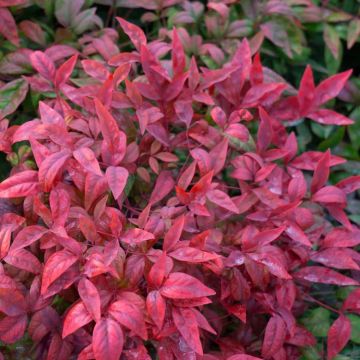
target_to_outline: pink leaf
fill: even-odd
[[[126,169],[122,167],[115,167],[111,166],[106,169],[106,173],[105,175],[107,179],[110,188],[116,200],[119,198],[125,188],[129,174],[127,170],[128,169]]]
[[[0,34],[3,36],[16,46],[19,46],[20,44],[17,28],[15,20],[12,15],[10,11],[6,8],[1,7],[0,10]],[[8,7],[9,4],[4,5]]]
[[[147,41],[144,33],[140,28],[133,24],[119,17],[115,18],[117,19],[121,26],[124,32],[127,34],[137,50],[140,52],[142,46],[146,46]]]
[[[39,73],[41,75],[47,80],[52,81],[50,82],[54,81],[56,71],[54,63],[46,54],[40,51],[34,51],[30,56],[31,63],[32,65]]]
[[[215,204],[232,212],[237,214],[240,212],[235,204],[227,194],[220,190],[214,190],[210,190],[206,195],[208,199],[208,200]]]
[[[124,341],[124,337],[123,332],[119,324],[115,321],[110,318],[103,318],[96,324],[93,333],[92,345],[94,356],[97,360],[119,360],[122,352]]]
[[[0,185],[0,198],[14,198],[27,196],[37,194],[38,192],[38,175],[37,171],[27,170],[16,174],[10,177],[3,181]]]

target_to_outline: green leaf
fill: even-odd
[[[349,49],[359,40],[360,32],[360,19],[356,18],[354,18],[349,24],[348,28],[347,39],[347,48]]]
[[[350,138],[353,147],[357,152],[360,148],[360,106],[355,108],[352,112],[349,117],[355,121],[356,122],[352,125],[348,127],[348,134]]]
[[[8,83],[0,88],[0,119],[14,112],[22,102],[25,98],[28,90],[28,85],[26,81],[22,79],[17,79]]]
[[[356,287],[354,286],[345,286],[347,287],[342,287],[337,290],[336,292],[336,296],[339,301],[344,301],[352,291],[356,289]]]
[[[307,144],[309,144],[310,143],[312,139],[312,135],[310,130],[309,129],[309,128],[305,122],[302,122],[297,128],[298,138],[298,142],[299,148],[301,152],[305,151]]]
[[[304,325],[314,336],[319,337],[326,337],[331,324],[331,312],[328,310],[320,307],[312,310],[308,311],[305,315],[301,320]]]
[[[335,58],[331,52],[328,47],[325,47],[325,61],[327,70],[329,75],[332,75],[338,72],[340,68],[342,62],[343,52],[343,48],[340,42],[339,49],[338,58]]]
[[[302,355],[301,360],[321,360],[321,358],[318,350],[314,347],[307,347],[303,349],[302,350]]]
[[[321,124],[315,122],[311,122],[310,124],[311,126],[311,130],[319,137],[325,139],[329,137],[334,127],[335,126],[325,126]]]
[[[324,27],[324,32],[323,37],[328,49],[330,50],[332,54],[335,59],[339,59],[339,53],[341,44],[340,39],[338,33],[334,27],[327,24]]]
[[[323,141],[319,144],[318,149],[321,151],[326,151],[326,149],[331,148],[333,148],[339,144],[342,140],[345,134],[345,127],[339,127],[332,135]]]
[[[353,314],[349,314],[345,316],[347,316],[351,323],[351,329],[352,327],[351,336],[351,341],[357,344],[360,344],[360,316]]]

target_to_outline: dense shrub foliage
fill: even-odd
[[[313,1],[227,1],[202,3],[186,1],[96,1],[100,6],[97,12],[90,1],[48,1],[0,0],[0,31],[7,40],[1,46],[0,73],[0,148],[12,166],[9,177],[0,182],[0,348],[5,359],[173,359],[236,360],[334,359],[349,343],[358,345],[360,328],[359,255],[360,235],[356,192],[360,187],[360,175],[334,177],[334,170],[347,166],[345,158],[328,148],[342,144],[346,128],[350,129],[347,147],[357,143],[356,123],[342,113],[357,110],[356,85],[349,82],[351,69],[319,81],[320,66],[306,66],[297,89],[275,72],[275,54],[285,52],[284,64],[306,62],[306,23],[318,24],[333,58],[342,57],[341,42],[333,23],[349,24],[349,31],[341,33],[350,49],[358,39],[359,19],[325,1],[321,5]],[[148,38],[140,28],[117,16],[122,32],[106,26],[114,21],[118,8],[129,7],[128,18],[140,11],[143,21],[151,24]],[[40,7],[61,25],[57,30],[23,17],[22,7],[35,10]],[[326,136],[319,149],[304,140],[304,124],[318,137]],[[333,105],[337,96],[350,104],[343,108]],[[358,148],[344,155],[356,160]],[[358,355],[354,352],[340,359],[350,359]]]

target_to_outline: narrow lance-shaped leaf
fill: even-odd
[[[351,333],[351,324],[349,319],[345,316],[342,313],[334,323],[333,323],[328,332],[327,347],[328,350],[327,357],[328,360],[332,360],[346,345],[350,339]]]

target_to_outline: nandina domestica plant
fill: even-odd
[[[54,90],[55,98],[39,103],[39,118],[4,130],[5,148],[26,141],[32,149],[13,170],[11,176],[0,184],[0,197],[13,203],[5,208],[1,217],[0,340],[10,345],[27,335],[34,344],[34,358],[39,359],[91,359],[102,360],[131,359],[225,359],[232,360],[267,359],[298,359],[302,348],[314,345],[314,336],[296,321],[312,302],[320,303],[310,292],[314,282],[335,286],[358,286],[359,255],[353,248],[360,244],[360,231],[346,216],[346,195],[360,188],[360,176],[353,176],[333,185],[327,184],[331,168],[345,161],[340,157],[315,151],[298,154],[295,133],[287,133],[285,125],[303,117],[325,124],[348,125],[352,120],[320,106],[338,95],[351,73],[338,74],[315,86],[310,66],[306,69],[298,91],[289,94],[286,83],[265,82],[259,55],[252,57],[248,42],[244,40],[231,61],[219,70],[199,69],[194,59],[187,61],[176,31],[172,35],[171,59],[166,57],[168,50],[149,45],[142,30],[118,17],[120,24],[135,46],[136,51],[116,54],[106,62],[93,59],[78,61],[76,54],[57,68],[41,50],[31,53],[32,66],[40,73],[33,78]],[[351,327],[346,313],[360,313],[357,287],[342,306],[333,310],[338,316],[328,332],[327,359],[334,359],[350,338]],[[68,81],[76,67],[77,81]]]

